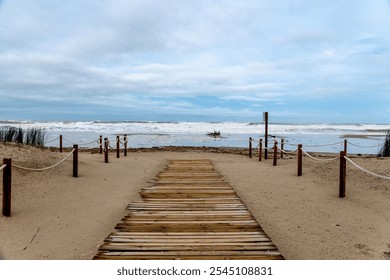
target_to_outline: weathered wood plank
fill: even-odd
[[[151,259],[155,260],[160,259],[215,259],[219,260],[230,259],[240,259],[267,260],[271,259],[278,260],[284,259],[279,252],[275,251],[263,251],[259,252],[253,251],[209,251],[175,251],[153,252],[125,252],[121,251],[117,252],[101,252],[94,258],[97,259]]]
[[[266,242],[270,242],[270,239],[267,237],[240,238],[228,239],[230,238],[215,238],[211,239],[201,238],[191,238],[193,239],[185,238],[169,238],[171,239],[164,238],[156,239],[158,238],[151,239],[153,238],[134,238],[118,237],[112,236],[105,239],[105,242],[117,243],[124,243],[122,242],[131,243],[148,243],[159,244],[163,243],[170,244],[188,244],[186,245],[195,244],[201,244],[206,245],[204,244],[224,243],[222,244],[229,243],[251,243]]]
[[[209,159],[192,159],[188,160],[171,160],[166,169],[157,175],[151,186],[143,188],[140,192],[142,200],[130,203],[126,208],[129,212],[116,227],[117,231],[107,236],[94,259],[132,260],[196,259],[220,260],[227,259],[267,259],[284,259],[271,240],[256,221],[226,180],[217,172]]]
[[[277,249],[275,245],[224,245],[217,244],[197,245],[196,244],[190,245],[186,245],[180,244],[176,246],[168,244],[157,244],[159,245],[149,244],[145,243],[137,245],[133,245],[128,243],[105,243],[98,249],[101,250],[130,251],[163,251],[167,250],[182,251],[202,251],[206,250],[223,251],[229,250],[234,251],[264,251],[275,250]]]
[[[183,232],[194,231],[211,231],[220,232],[220,231],[224,232],[229,231],[233,232],[236,231],[259,230],[261,229],[259,225],[221,225],[205,224],[193,225],[189,226],[184,224],[178,225],[167,224],[145,225],[128,225],[120,223],[114,228],[123,231],[140,231],[144,232],[151,231],[149,232],[157,231],[168,232],[179,231]]]
[[[181,238],[185,238],[193,236],[197,236],[197,237],[201,236],[208,237],[222,237],[241,236],[239,237],[246,236],[250,236],[265,235],[264,231],[260,230],[261,231],[256,231],[234,232],[217,232],[219,233],[213,232],[184,232],[186,233],[180,232],[149,232],[151,233],[145,232],[127,232],[117,231],[110,234],[110,235],[121,236],[142,236],[145,238],[159,236],[167,237],[171,238],[176,237]]]

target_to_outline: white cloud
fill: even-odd
[[[218,112],[231,116],[234,111],[242,111],[246,103],[252,106],[286,106],[298,96],[310,96],[310,100],[330,98],[355,94],[367,95],[383,100],[384,94],[390,91],[388,66],[390,62],[390,29],[389,4],[384,1],[337,1],[315,2],[302,0],[276,1],[263,0],[259,1],[184,1],[172,0],[95,1],[91,0],[78,1],[8,0],[1,3],[0,10],[0,95],[9,102],[14,99],[39,102],[43,100],[50,102],[69,102],[99,106],[106,100],[113,108],[135,108],[148,105],[180,113],[189,112],[192,108],[212,115],[211,106]],[[207,97],[217,104],[207,105]],[[198,103],[203,99],[205,111]],[[253,112],[241,113],[248,116]]]

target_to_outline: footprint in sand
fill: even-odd
[[[372,255],[373,250],[366,245],[364,244],[359,243],[354,246],[354,247],[362,251],[360,253],[366,256]]]
[[[385,258],[390,260],[390,251],[385,251],[383,252],[385,256]],[[388,244],[388,248],[390,249],[390,244]]]

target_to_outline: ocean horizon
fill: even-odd
[[[223,122],[165,121],[134,121],[130,120],[120,121],[103,121],[99,120],[89,121],[30,121],[0,120],[0,126],[12,126],[24,129],[33,128],[39,128],[45,131],[47,146],[58,147],[59,143],[55,141],[61,134],[64,138],[63,146],[70,146],[78,144],[82,147],[93,147],[97,145],[97,141],[100,135],[114,141],[117,135],[122,136],[126,134],[129,142],[129,147],[136,148],[142,148],[168,146],[196,146],[219,147],[236,147],[243,148],[248,147],[249,136],[256,140],[264,136],[265,125],[261,122],[243,122],[227,121]],[[269,122],[269,148],[275,140],[279,142],[284,139],[286,150],[295,150],[297,144],[302,144],[306,151],[317,152],[337,152],[343,149],[344,138],[351,143],[348,148],[350,153],[377,154],[390,128],[390,124],[338,123],[293,123]],[[221,137],[214,138],[206,135],[215,131],[220,132]]]

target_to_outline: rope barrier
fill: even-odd
[[[93,143],[98,142],[99,144],[99,141],[97,140],[93,140],[93,141],[86,143],[80,143],[80,145],[89,145]]]
[[[103,143],[100,144],[98,140],[98,145],[97,145],[93,147],[87,148],[82,148],[83,151],[86,151],[98,148],[100,148],[101,145],[102,147]]]
[[[313,145],[311,146],[305,145],[305,147],[313,148],[318,147],[327,147],[334,146],[342,144],[344,144],[344,142],[338,142],[336,143],[329,144]]]
[[[377,145],[371,146],[362,146],[354,144],[348,141],[349,144],[356,147],[363,148],[372,148],[379,147],[383,145],[382,143]]]
[[[0,171],[4,169],[4,167],[5,169],[7,165],[5,164],[0,167]]]
[[[317,161],[327,162],[331,161],[335,161],[339,159],[340,157],[341,156],[335,157],[337,158],[325,159],[319,159],[315,157],[314,157],[305,151],[306,150],[301,149],[303,153],[309,157],[310,158]]]
[[[24,170],[27,171],[36,171],[38,172],[48,170],[53,168],[57,166],[63,162],[69,157],[72,155],[75,150],[74,148],[67,156],[57,163],[51,166],[42,168],[36,168],[38,169],[33,168],[29,168],[20,166],[13,164],[11,165],[14,167],[18,169]]]
[[[340,142],[338,142],[329,144],[311,145],[306,145],[304,146],[310,148],[323,147],[328,147],[340,145],[345,143],[342,141]],[[382,143],[380,144],[369,146],[363,146],[355,144],[349,141],[347,141],[347,143],[353,146],[360,148],[374,148],[379,147],[383,145]],[[298,146],[298,144],[294,143],[285,142],[284,144],[286,145],[293,146]],[[252,138],[253,139],[250,141],[259,142],[259,141]],[[274,141],[270,140],[267,142],[271,143]]]
[[[377,174],[364,168],[360,166],[354,162],[349,158],[345,156],[344,157],[345,159],[358,169],[373,176],[384,179],[389,180],[390,180],[390,177],[389,176],[385,176],[383,175]]]
[[[285,154],[292,154],[292,155],[296,153],[298,150],[297,148],[296,150],[291,152],[292,151],[287,151],[282,149],[278,146],[277,145],[278,150],[284,153]]]
[[[120,142],[119,140],[120,144],[124,145],[128,143],[128,141],[127,140],[123,142],[120,140]]]
[[[63,137],[63,140],[68,142],[72,144],[72,145],[77,144]]]
[[[90,149],[98,148],[102,146],[103,144],[104,143],[99,143],[99,140],[98,143],[95,147],[89,148]]]
[[[55,141],[59,139],[60,137],[59,135],[58,137],[54,139],[49,141],[45,141],[45,144],[47,144]]]
[[[315,145],[309,146],[305,145],[305,147],[313,148],[314,147],[320,147],[333,146],[342,144],[345,142],[336,142],[338,143],[327,144]],[[374,148],[382,146],[384,144],[380,144],[371,146],[363,146],[355,144],[349,141],[347,141],[350,145],[361,148]],[[296,146],[299,144],[285,142],[285,145]]]
[[[108,149],[113,149],[113,148],[110,144],[110,140],[108,139],[105,141],[103,141],[104,144],[107,143]],[[104,151],[105,149],[105,144],[104,146]]]
[[[93,141],[86,143],[81,143],[81,142],[77,145],[89,145],[96,142],[97,141],[99,140],[93,140]],[[78,143],[75,143],[63,137],[63,141],[64,140],[74,145]]]
[[[287,145],[292,146],[298,146],[298,144],[286,142],[283,144]]]

